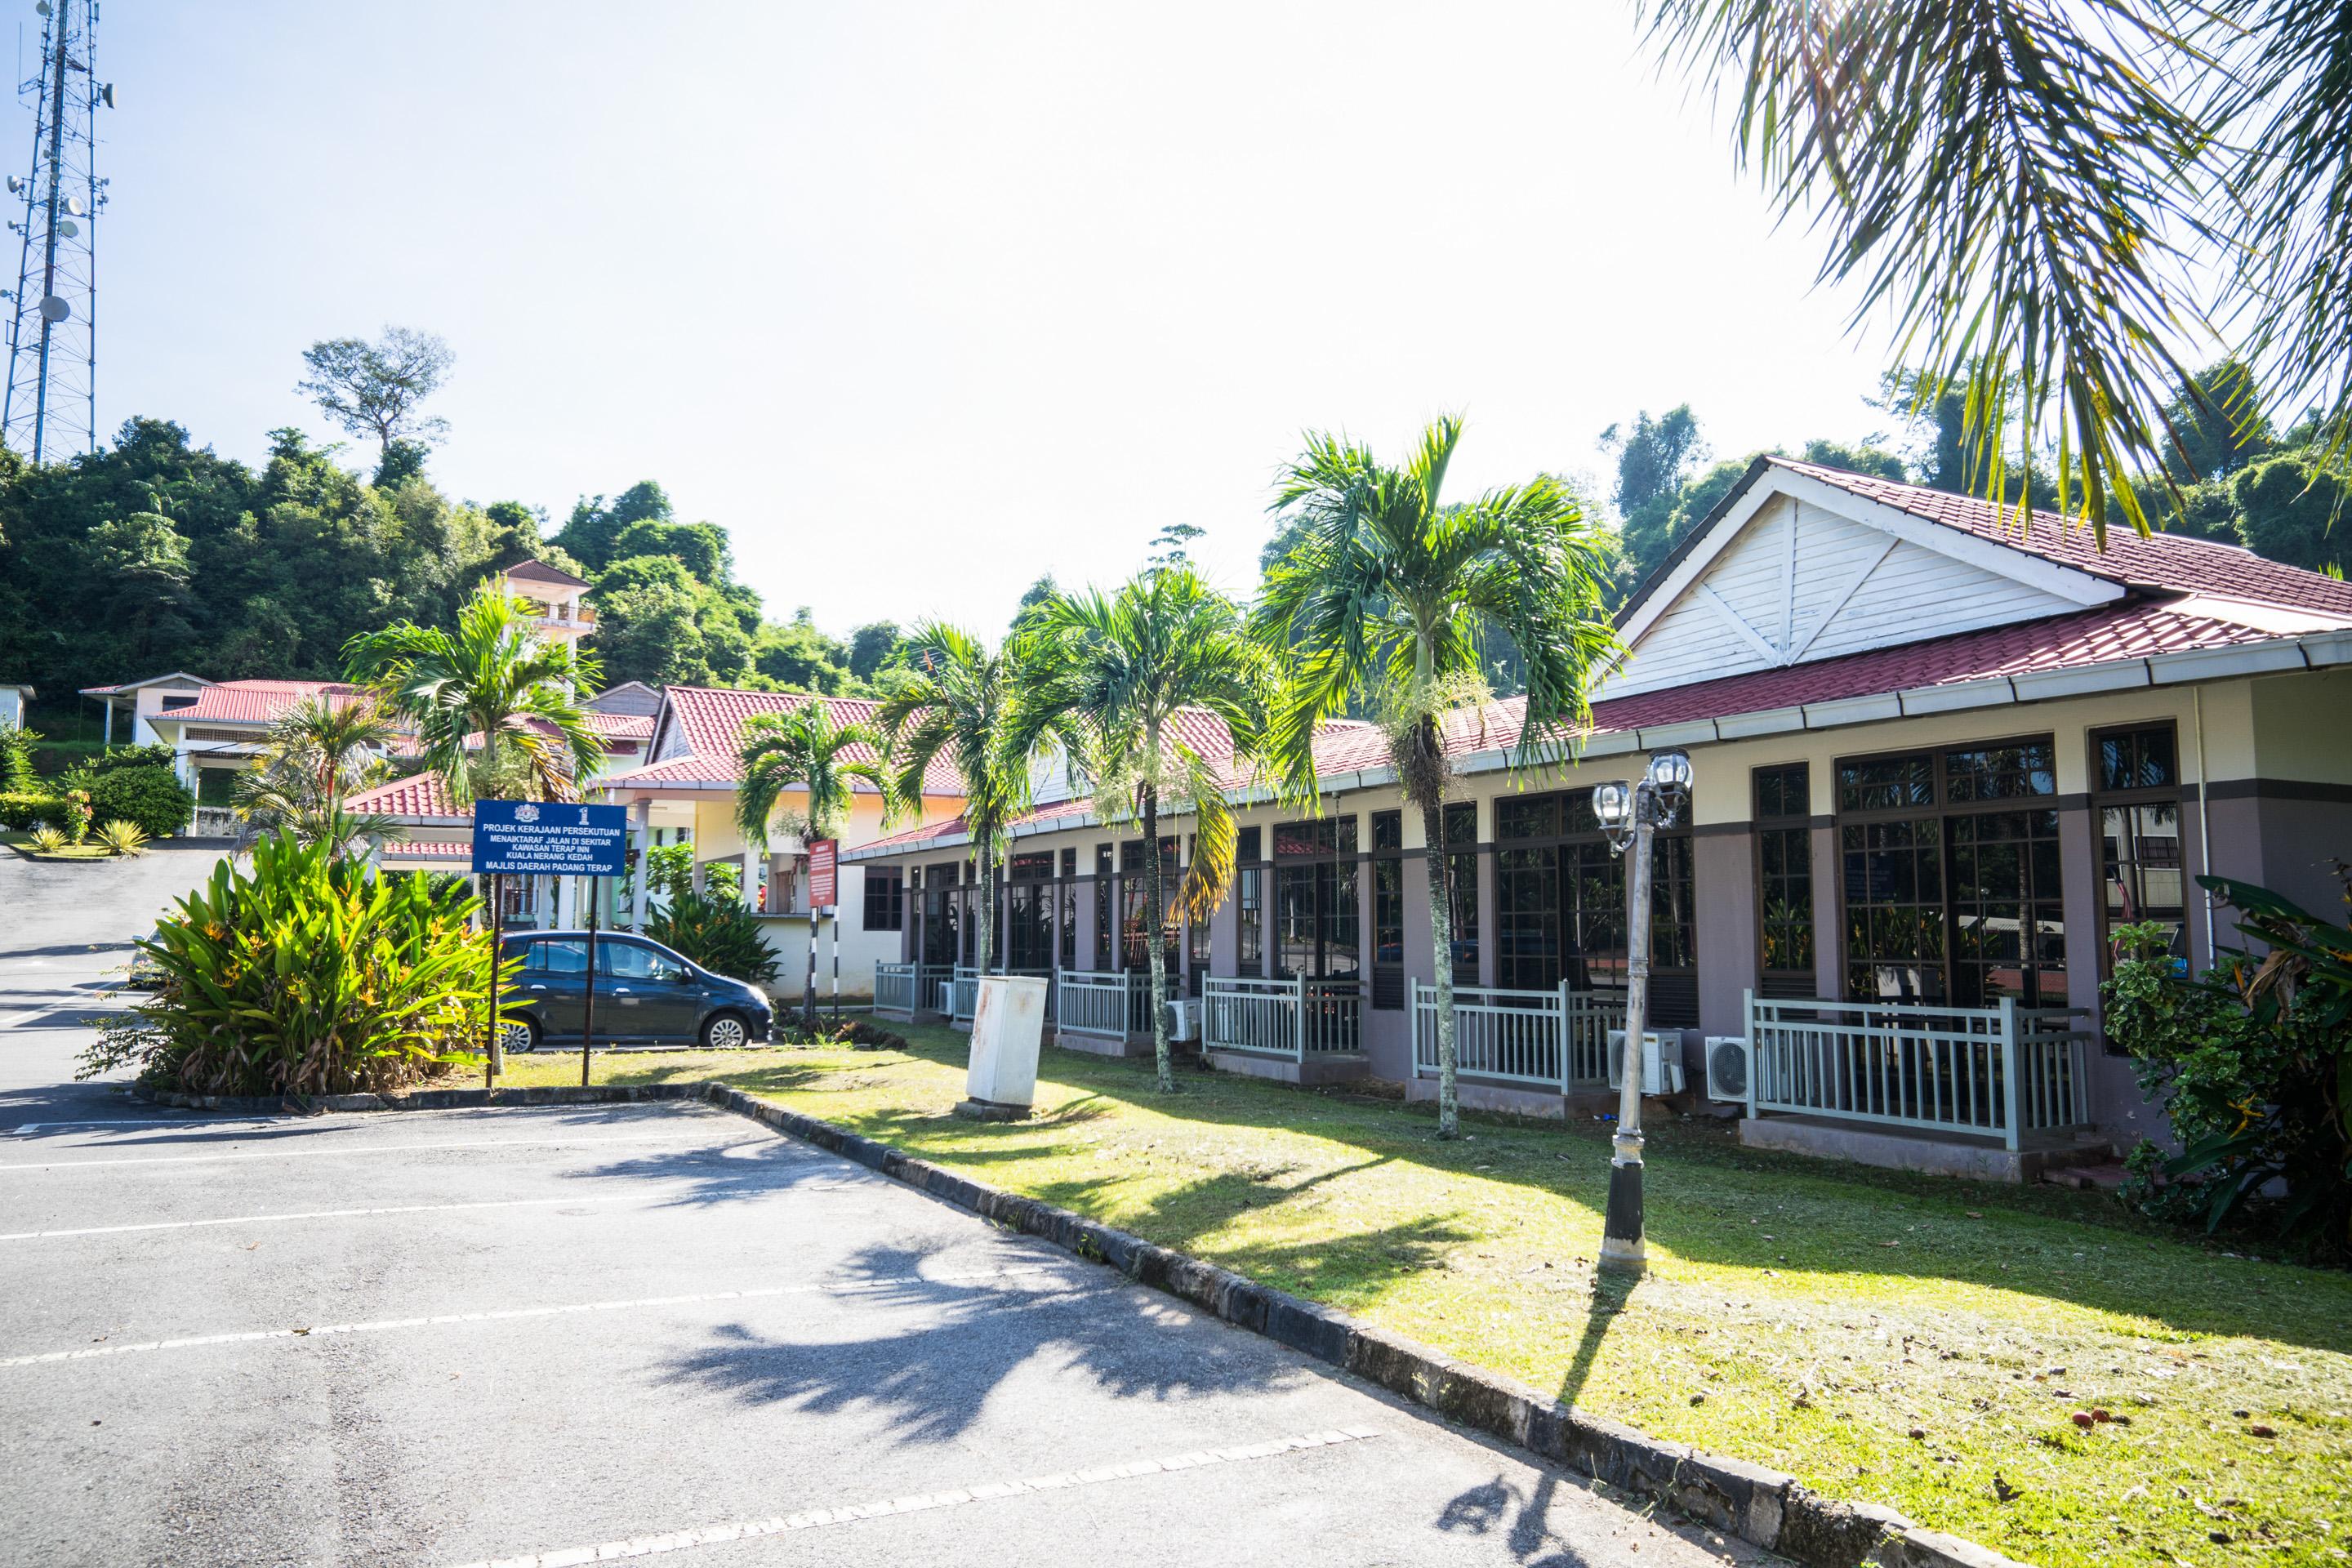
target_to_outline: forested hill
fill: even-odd
[[[447,625],[464,595],[493,570],[533,554],[594,580],[606,680],[690,681],[843,691],[880,667],[897,642],[896,627],[866,627],[847,644],[818,632],[806,614],[771,623],[755,591],[733,581],[725,532],[711,524],[677,522],[659,485],[642,481],[614,500],[583,499],[551,541],[535,509],[509,500],[480,506],[449,500],[423,470],[423,447],[395,441],[373,479],[351,472],[294,429],[275,431],[269,461],[258,470],[192,444],[186,429],[167,420],[131,419],[107,450],[38,470],[0,449],[0,679],[33,684],[51,709],[80,688],[182,669],[210,678],[335,678],[349,637],[404,618]]]

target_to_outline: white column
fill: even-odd
[[[748,846],[740,855],[740,891],[744,906],[757,912],[759,897],[759,883],[754,879],[761,875],[759,859]]]
[[[650,821],[651,800],[640,800],[633,804],[634,833],[638,853],[638,859],[633,889],[633,907],[631,912],[631,928],[642,935],[648,915],[648,888],[653,836]]]
[[[578,895],[579,879],[566,876],[557,879],[557,899],[555,926],[563,929],[574,929],[585,923],[579,916]]]

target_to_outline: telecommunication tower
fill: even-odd
[[[36,130],[29,175],[6,178],[7,194],[23,198],[23,215],[8,225],[21,236],[19,276],[15,289],[0,295],[13,305],[5,401],[0,401],[0,441],[39,462],[95,449],[95,226],[107,200],[106,182],[95,174],[94,113],[113,105],[113,87],[95,77],[96,0],[37,0],[41,27],[40,72],[20,83],[19,93],[31,100]]]

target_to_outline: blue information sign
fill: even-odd
[[[474,872],[614,877],[624,874],[628,814],[624,806],[481,800],[475,803],[472,847]]]

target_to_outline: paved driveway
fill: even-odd
[[[697,1105],[386,1114],[233,1122],[161,1113],[26,1080],[58,1053],[56,1000],[77,1003],[87,956],[58,952],[95,930],[88,911],[64,915],[64,942],[16,928],[0,935],[0,965],[66,959],[0,995],[0,1563],[582,1563],[632,1544],[706,1564],[1199,1563],[1679,1564],[1719,1560],[1704,1532],[1675,1536],[1547,1471],[1272,1344],[747,1121]]]

